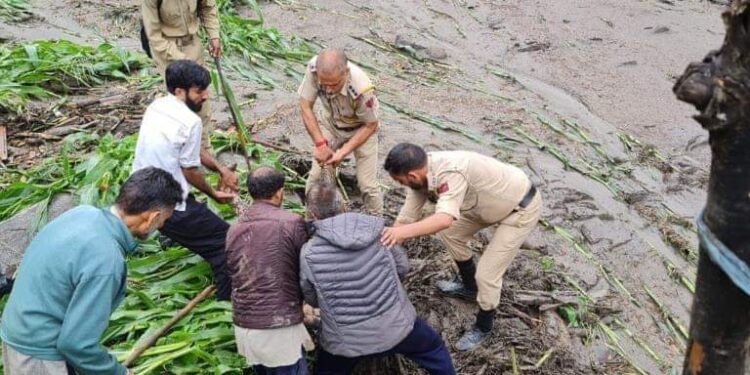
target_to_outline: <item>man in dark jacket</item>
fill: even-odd
[[[315,374],[349,374],[360,359],[367,356],[399,353],[415,361],[431,374],[454,375],[455,371],[449,354],[440,336],[418,317],[398,278],[405,276],[409,269],[408,260],[403,249],[397,246],[388,251],[378,242],[385,223],[382,218],[356,213],[343,213],[344,207],[335,186],[329,183],[322,183],[311,187],[307,199],[308,214],[314,219],[315,234],[304,246],[300,257],[301,283],[305,301],[321,310],[322,326]]]
[[[247,360],[248,364],[254,368],[256,374],[303,375],[308,373],[302,347],[307,346],[311,350],[312,341],[303,324],[302,298],[299,281],[299,252],[307,238],[305,224],[302,218],[280,208],[283,198],[284,174],[268,167],[260,167],[248,176],[248,190],[254,202],[229,229],[227,236],[227,263],[233,287],[232,294],[233,319],[238,350]]]

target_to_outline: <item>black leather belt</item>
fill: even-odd
[[[334,126],[335,128],[340,131],[350,132],[353,131],[360,129],[362,126],[363,125],[359,125],[354,127],[339,127],[335,125]]]
[[[534,198],[537,192],[537,191],[533,183],[523,198],[518,205],[521,208],[526,208],[531,202]]]

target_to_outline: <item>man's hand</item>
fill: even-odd
[[[407,234],[404,230],[404,227],[387,227],[383,229],[381,236],[381,244],[389,248],[402,243],[407,239],[408,239]]]
[[[220,39],[218,38],[214,38],[209,40],[208,48],[209,52],[209,54],[212,58],[216,58],[220,57],[221,53],[221,46]]]
[[[314,146],[313,151],[313,155],[315,159],[318,163],[322,165],[328,161],[334,154],[328,144],[318,146]]]
[[[346,155],[347,154],[340,149],[333,153],[333,154],[325,163],[326,166],[330,166],[337,167],[343,160],[346,156]]]
[[[220,178],[219,185],[219,190],[224,191],[228,190],[233,193],[236,193],[238,189],[238,178],[232,169],[224,167],[219,169]]]
[[[234,193],[229,193],[221,191],[214,191],[212,198],[217,202],[223,204],[231,203],[237,195]]]
[[[303,304],[303,322],[307,325],[312,325],[319,324],[320,318],[320,309],[316,309],[311,306],[307,304]]]

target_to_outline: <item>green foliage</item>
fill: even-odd
[[[553,269],[555,264],[554,259],[554,258],[547,256],[540,258],[540,266],[543,271],[549,271]]]
[[[0,0],[0,19],[11,22],[20,22],[28,19],[32,17],[29,4],[24,0]]]
[[[221,26],[220,36],[223,50],[228,59],[224,59],[226,65],[242,77],[272,89],[276,85],[275,80],[262,70],[268,67],[278,65],[280,61],[298,64],[305,62],[313,56],[315,50],[302,39],[284,37],[276,28],[264,27],[262,14],[258,5],[254,0],[219,0],[217,3]],[[256,13],[256,18],[243,18],[236,9],[236,5],[243,5],[248,7]],[[293,69],[288,66],[279,70]]]
[[[76,133],[66,138],[60,156],[46,160],[39,165],[28,170],[9,169],[5,170],[0,180],[0,221],[7,219],[26,207],[42,202],[49,202],[52,197],[64,191],[77,194],[83,204],[104,205],[111,203],[119,192],[119,187],[129,174],[136,139],[134,135],[119,140],[110,135],[102,137],[85,133]],[[99,142],[95,154],[82,157],[71,156],[76,149],[93,142]]]
[[[578,313],[575,307],[571,305],[563,305],[558,308],[558,312],[568,324],[568,326],[576,328],[580,327],[580,323],[578,317]]]
[[[29,99],[45,99],[52,98],[78,88],[86,88],[96,85],[100,85],[110,80],[128,80],[130,73],[150,63],[144,55],[128,52],[107,42],[95,47],[79,45],[66,40],[50,41],[41,40],[28,43],[0,45],[0,111],[21,113]]]
[[[111,317],[110,324],[103,337],[103,342],[122,361],[138,343],[164,324],[177,311],[212,282],[210,267],[202,259],[183,248],[174,247],[162,250],[156,241],[149,241],[142,244],[139,252],[128,260],[128,294],[122,305]],[[178,373],[183,374],[241,374],[245,364],[244,358],[238,355],[235,346],[230,303],[217,301],[211,298],[202,302],[185,318],[179,322],[135,363],[133,369],[138,374]]]

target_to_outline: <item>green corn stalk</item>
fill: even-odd
[[[644,290],[657,307],[662,315],[670,326],[674,329],[675,332],[679,333],[679,336],[677,337],[678,341],[684,344],[688,338],[688,332],[684,325],[675,317],[672,313],[655,295],[648,287],[644,286],[643,287]]]
[[[397,112],[419,121],[425,123],[443,131],[457,133],[462,135],[468,139],[481,144],[483,143],[481,137],[452,125],[447,124],[442,121],[417,112],[413,110],[381,100],[380,103],[387,107],[392,109]]]
[[[0,45],[0,111],[22,113],[28,100],[55,98],[77,88],[87,88],[113,80],[131,80],[130,75],[141,67],[148,66],[149,62],[145,55],[131,53],[111,44],[104,43],[95,47],[79,45],[65,40],[51,41],[41,40],[22,44],[8,44]]]
[[[648,373],[637,365],[636,365],[634,360],[629,356],[621,345],[620,343],[621,337],[603,322],[599,321],[596,326],[606,339],[608,341],[607,346],[614,351],[628,362],[631,367],[641,375],[648,375]]]
[[[25,21],[33,17],[30,6],[26,0],[0,0],[0,19],[11,22],[20,22]]]
[[[618,318],[613,321],[635,342],[661,367],[665,367],[665,364],[662,358],[644,341],[639,338],[622,322]]]

